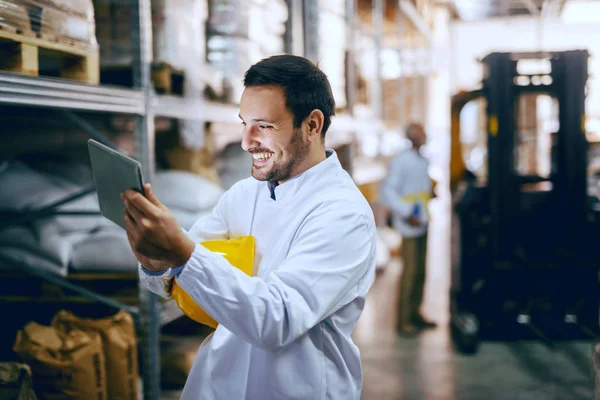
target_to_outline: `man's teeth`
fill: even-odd
[[[272,155],[272,153],[256,153],[252,155],[253,158],[257,160],[264,160],[269,159]]]

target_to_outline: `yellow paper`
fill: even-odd
[[[202,242],[201,245],[211,251],[221,255],[230,262],[230,264],[250,276],[252,275],[254,260],[255,248],[254,237],[250,236],[244,236],[238,238],[226,240],[211,240]],[[192,299],[190,295],[178,286],[174,278],[171,291],[171,295],[183,313],[195,321],[213,328],[217,327],[218,323],[209,315]]]
[[[429,212],[428,208],[429,202],[431,198],[430,194],[426,192],[417,192],[415,193],[409,194],[401,197],[401,200],[407,203],[415,203],[420,202],[424,205],[424,210],[428,218],[429,218]]]

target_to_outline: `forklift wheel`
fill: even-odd
[[[477,353],[479,345],[479,325],[477,319],[473,314],[467,313],[461,313],[458,315],[451,317],[451,337],[456,347],[461,353],[471,355]]]

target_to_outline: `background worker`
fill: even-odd
[[[403,270],[400,282],[397,329],[399,333],[407,335],[415,334],[419,328],[434,328],[436,324],[425,319],[422,315],[420,309],[422,304],[426,274],[426,262],[429,214],[428,203],[432,194],[432,182],[429,176],[429,162],[421,153],[421,148],[426,142],[427,137],[423,126],[417,123],[411,123],[406,128],[406,137],[411,143],[411,147],[398,153],[390,164],[387,175],[382,185],[381,197],[384,204],[391,209],[393,227],[402,235],[402,248]]]

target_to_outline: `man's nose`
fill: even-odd
[[[243,150],[248,151],[248,149],[261,146],[260,145],[260,140],[259,142],[256,131],[257,130],[252,127],[245,126],[243,130],[242,145]]]

